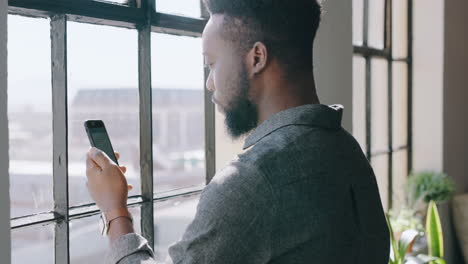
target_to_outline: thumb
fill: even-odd
[[[128,185],[128,189],[129,191],[133,189],[133,185],[129,184]]]
[[[90,158],[99,166],[102,168],[104,168],[110,165],[111,163],[111,161],[107,155],[102,151],[94,147],[92,147],[89,151],[88,153]]]

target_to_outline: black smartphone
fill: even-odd
[[[103,120],[85,120],[84,124],[91,146],[98,148],[104,152],[118,165],[117,159],[114,152],[111,142],[104,124]]]

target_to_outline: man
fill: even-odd
[[[204,0],[211,16],[203,33],[203,51],[210,73],[206,86],[213,94],[212,100],[225,116],[225,126],[234,140],[251,131],[244,143],[244,152],[232,159],[226,167],[220,170],[202,192],[195,217],[180,240],[169,248],[171,262],[178,264],[213,263],[219,264],[238,263],[336,263],[387,264],[389,255],[389,235],[374,173],[355,139],[341,127],[343,107],[339,105],[326,106],[320,103],[314,84],[312,61],[312,45],[320,21],[321,9],[316,0]],[[88,189],[102,211],[119,217],[112,221],[109,232],[111,248],[106,260],[110,263],[154,263],[154,253],[144,238],[134,232],[126,207],[127,183],[121,169],[102,152],[94,148],[88,152]]]

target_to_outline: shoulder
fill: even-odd
[[[267,178],[266,181],[270,182],[272,187],[276,190],[292,182],[301,182],[305,180],[310,180],[330,182],[332,176],[337,176],[342,174],[335,173],[352,160],[356,159],[355,155],[358,148],[351,144],[352,137],[347,134],[344,129],[327,129],[310,126],[300,125],[290,125],[279,129],[273,133],[265,137],[245,151],[245,152],[239,155],[239,159],[255,165],[258,171]],[[337,164],[345,164],[342,166],[337,166]]]
[[[255,164],[267,160],[267,161],[280,155],[285,154],[292,158],[298,155],[298,153],[291,153],[302,149],[307,146],[306,150],[311,150],[327,146],[336,139],[339,130],[329,130],[311,126],[299,125],[290,125],[279,128],[264,137],[255,144],[251,146],[238,156],[242,159]]]

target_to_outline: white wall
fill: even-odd
[[[444,1],[436,0],[414,0],[414,43],[414,56],[413,111],[413,171],[443,171],[443,163],[444,159],[443,150],[443,130],[444,126],[443,113],[444,59]],[[448,264],[459,264],[453,261],[451,250],[451,238],[449,220],[448,205],[439,206],[445,239],[445,243],[446,259]]]
[[[342,104],[344,108],[342,124],[345,129],[352,133],[352,113],[353,109],[352,100],[352,58],[353,54],[352,35],[352,1],[329,1],[323,1],[323,11],[322,20],[314,47],[314,62],[317,91],[322,104]]]
[[[314,58],[315,76],[319,97],[322,104],[344,104],[343,127],[352,133],[352,27],[352,14],[351,1],[324,1],[323,6],[324,12],[322,20],[315,43],[314,50]],[[245,137],[233,142],[227,135],[224,125],[224,116],[217,112],[216,117],[216,170],[221,169],[228,161],[241,152]]]
[[[442,101],[443,95],[443,71],[444,47],[443,43],[444,31],[444,2],[439,0],[414,0],[414,38],[413,42],[414,46],[414,61],[413,68],[414,72],[413,95],[413,166],[414,170],[430,170],[441,171],[443,166],[442,136],[443,124],[443,105]]]
[[[6,98],[7,100],[7,0],[0,0],[0,213],[0,263],[10,263],[11,254],[10,235],[10,209],[9,205],[10,201],[9,195],[8,150],[7,103]]]
[[[465,15],[468,10],[468,1],[464,0],[446,0],[445,5],[444,78],[443,105],[444,105],[443,114],[444,125],[443,128],[443,154],[444,158],[443,165],[444,172],[454,179],[456,186],[456,193],[468,193],[468,110],[467,106],[468,94],[468,23],[468,17]],[[451,205],[446,212],[447,225],[447,235],[446,248],[448,249],[447,256],[450,257],[451,263],[463,263],[458,241],[456,239],[455,232],[452,225],[452,219],[451,215],[452,211]]]
[[[468,2],[464,0],[414,0],[414,71],[413,104],[413,165],[415,171],[429,170],[445,172],[455,180],[457,193],[468,193],[468,109],[465,105],[468,98],[468,91],[467,87],[468,79],[468,52],[466,48],[468,41],[468,32],[465,27],[468,23],[468,19],[465,14],[468,9]],[[463,263],[455,233],[453,228],[450,203],[444,203],[439,207],[444,235],[445,258],[448,264],[459,264]]]
[[[444,111],[443,115],[444,119],[444,168],[446,172],[454,178],[457,183],[457,193],[468,193],[468,108],[467,104],[468,96],[468,17],[465,15],[468,10],[468,1],[464,0],[450,0],[446,1],[445,12],[445,43],[444,84]]]

